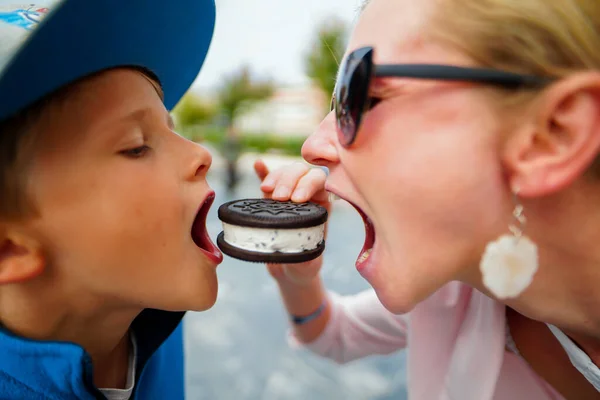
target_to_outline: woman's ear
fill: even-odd
[[[510,173],[511,186],[518,187],[520,196],[533,197],[548,195],[569,186],[586,172],[598,156],[600,148],[600,73],[590,72],[571,76],[556,83],[546,90],[521,127],[508,138],[503,159]]]
[[[41,274],[45,268],[45,258],[40,244],[34,239],[26,235],[19,232],[10,230],[10,228],[3,228],[0,232],[0,285],[18,283],[32,279]]]

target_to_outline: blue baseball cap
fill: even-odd
[[[45,6],[28,5],[20,6],[0,6],[0,121],[23,109],[61,87],[79,79],[107,69],[122,66],[141,67],[153,73],[159,80],[165,95],[164,102],[168,110],[172,109],[197,77],[208,51],[214,30],[216,10],[214,0],[56,0]]]

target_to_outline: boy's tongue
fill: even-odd
[[[210,258],[217,262],[222,261],[222,255],[220,251],[210,238],[206,226],[206,221],[209,210],[215,198],[214,194],[210,194],[201,207],[194,221],[191,234],[195,244]]]

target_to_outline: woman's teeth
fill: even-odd
[[[329,202],[333,202],[342,199],[339,196],[334,193],[330,192],[328,192],[328,198]]]
[[[358,263],[361,264],[365,262],[369,257],[372,251],[372,249],[368,249],[362,253],[358,259]]]

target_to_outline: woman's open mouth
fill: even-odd
[[[357,211],[363,220],[365,228],[365,242],[356,262],[356,266],[357,270],[361,270],[365,267],[373,249],[375,242],[375,230],[373,224],[369,218],[359,207],[354,204],[350,203]]]
[[[365,268],[369,259],[375,243],[375,231],[374,226],[372,222],[368,216],[362,211],[362,209],[352,202],[343,198],[340,196],[332,192],[329,193],[333,195],[330,199],[340,198],[345,200],[351,205],[352,205],[359,214],[363,220],[365,228],[365,241],[362,249],[360,252],[356,262],[356,267],[359,271]]]
[[[211,192],[207,197],[200,207],[192,226],[191,235],[194,242],[211,261],[219,265],[223,260],[223,256],[219,249],[212,241],[209,236],[206,226],[206,221],[209,210],[214,201],[215,197],[214,192]]]

